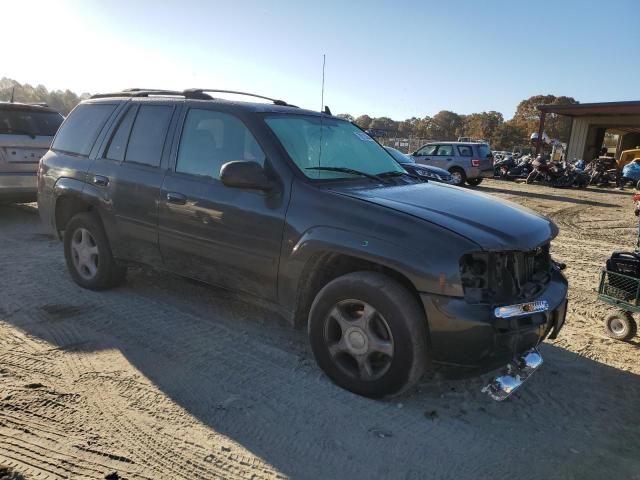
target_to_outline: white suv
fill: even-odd
[[[39,160],[47,151],[57,130],[64,118],[61,114],[46,106],[28,104],[0,102],[0,201],[19,202],[31,202],[36,200],[37,194],[37,185],[36,176]]]

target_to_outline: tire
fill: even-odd
[[[430,365],[427,349],[427,325],[423,309],[411,293],[399,283],[383,274],[372,272],[355,272],[340,277],[327,284],[317,295],[310,310],[308,334],[313,353],[318,365],[332,381],[341,387],[354,393],[368,397],[377,398],[398,394],[414,385]]]
[[[66,225],[64,235],[64,250],[67,267],[73,280],[81,287],[92,290],[101,290],[114,287],[122,283],[126,277],[126,268],[118,265],[114,261],[109,243],[100,220],[93,214],[85,212],[75,215]]]
[[[635,185],[636,190],[640,190],[640,179],[636,184],[636,187]]]
[[[529,184],[533,184],[537,178],[538,174],[534,169],[532,172],[530,172],[526,179],[526,183]]]
[[[458,167],[453,167],[448,170],[451,174],[453,178],[453,180],[452,184],[456,186],[463,186],[467,179],[466,174],[464,170]]]
[[[483,180],[483,178],[479,177],[475,178],[473,178],[471,179],[467,178],[466,181],[468,185],[473,186],[477,186],[481,184]]]
[[[608,336],[617,340],[629,340],[635,336],[637,332],[637,325],[632,315],[628,312],[617,312],[607,316],[605,320],[605,332]]]

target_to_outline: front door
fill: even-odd
[[[437,149],[437,145],[431,144],[430,145],[426,145],[422,147],[413,155],[416,163],[433,166],[432,159]]]
[[[230,113],[202,108],[191,108],[185,116],[174,167],[165,176],[161,194],[159,224],[159,239],[162,256],[166,267],[174,272],[224,287],[249,293],[262,298],[275,299],[277,290],[277,276],[286,205],[283,192],[277,189],[271,192],[226,187],[219,179],[220,168],[227,162],[237,160],[250,160],[265,165],[268,161],[253,134],[242,120]]]

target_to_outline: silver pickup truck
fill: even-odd
[[[0,202],[31,202],[36,201],[37,193],[37,183],[36,176],[39,160],[47,151],[57,130],[64,118],[61,114],[47,106],[17,103],[0,102]]]

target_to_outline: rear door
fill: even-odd
[[[454,149],[454,145],[450,144],[442,144],[438,146],[432,160],[431,165],[448,170],[454,165],[455,154]]]
[[[155,102],[129,102],[112,129],[99,157],[95,160],[89,173],[88,181],[96,195],[102,199],[101,207],[106,230],[115,256],[155,266],[161,266],[161,260],[158,239],[158,206],[160,190],[165,172],[166,159],[170,145],[167,139],[181,104]]]

